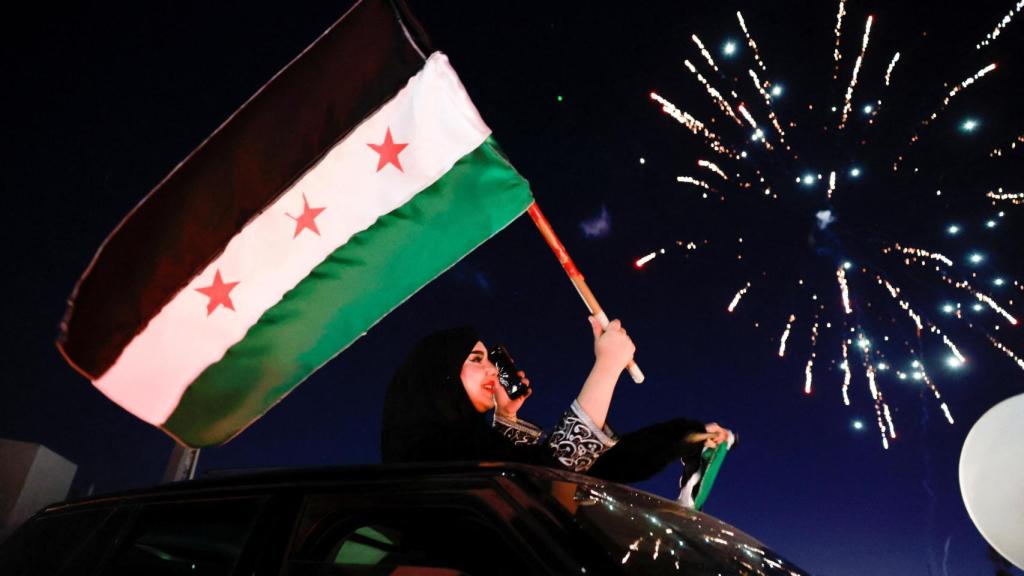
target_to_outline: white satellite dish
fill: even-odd
[[[1018,567],[1024,569],[1024,393],[1005,400],[988,410],[975,424],[966,437],[960,459],[959,476],[962,497],[970,517],[979,531],[994,549]]]

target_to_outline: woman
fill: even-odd
[[[603,329],[594,317],[590,318],[594,339],[595,362],[577,397],[545,440],[542,429],[516,416],[528,395],[512,401],[497,381],[497,370],[488,358],[486,347],[472,328],[455,328],[430,335],[417,344],[394,375],[385,398],[381,442],[383,462],[467,460],[493,460],[523,462],[558,467],[620,482],[632,482],[647,479],[672,462],[682,458],[691,462],[700,452],[702,445],[712,447],[728,440],[731,433],[715,424],[706,425],[685,419],[670,420],[617,438],[605,422],[616,382],[634,354],[635,346],[617,319]],[[492,422],[484,415],[494,409]]]

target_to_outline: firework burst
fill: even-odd
[[[736,262],[741,283],[727,287],[722,304],[731,316],[754,318],[758,310],[778,310],[773,304],[785,303],[776,338],[778,357],[800,356],[805,394],[812,395],[831,383],[847,406],[857,405],[856,387],[863,383],[885,449],[898,438],[886,388],[918,382],[951,425],[955,419],[938,386],[948,372],[971,369],[972,351],[988,345],[1024,370],[1014,298],[1021,298],[1024,282],[998,273],[1000,267],[1018,265],[1019,245],[998,238],[1012,227],[1006,212],[1024,203],[1020,182],[1006,182],[1006,160],[1021,161],[1022,125],[990,127],[981,139],[970,96],[1000,82],[1000,69],[991,52],[994,43],[1015,41],[1006,31],[1024,4],[1018,1],[977,46],[965,38],[962,62],[947,63],[949,78],[935,82],[930,93],[915,84],[914,103],[905,94],[912,75],[904,69],[922,65],[927,53],[899,48],[899,41],[873,39],[886,15],[857,14],[857,7],[840,0],[834,26],[834,46],[824,46],[833,86],[804,105],[780,105],[781,87],[764,62],[778,60],[755,41],[757,23],[736,12],[737,24],[749,48],[743,56],[730,42],[727,59],[717,63],[706,43],[695,34],[690,37],[698,53],[683,62],[697,88],[684,96],[691,112],[683,112],[666,92],[650,93],[662,110],[700,138],[710,156],[696,159],[697,169],[713,173],[714,184],[691,175],[676,176],[678,182],[698,191],[729,224],[708,224],[700,245],[716,248],[701,252],[706,256]],[[865,23],[859,44],[847,47],[841,36],[848,18]],[[636,260],[639,269],[666,252],[662,247]],[[885,55],[871,52],[877,41],[887,46]],[[950,141],[967,134],[973,137],[969,145]],[[972,243],[996,245],[991,251],[978,250]],[[880,115],[885,94],[887,116]]]

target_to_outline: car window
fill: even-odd
[[[0,574],[15,576],[25,576],[65,574],[78,574],[86,562],[81,561],[83,556],[96,556],[87,554],[88,550],[95,550],[101,542],[97,544],[95,535],[114,510],[110,508],[60,513],[35,518],[12,535],[0,548]],[[63,570],[67,566],[77,566],[78,569]]]
[[[299,530],[298,540],[289,560],[289,576],[305,576],[327,574],[381,574],[404,573],[494,575],[534,573],[490,518],[469,507],[458,505],[428,505],[386,506],[367,509],[366,502],[353,502],[345,498],[326,496],[310,498],[305,507]]]
[[[169,576],[178,575],[201,576],[226,576],[231,575],[243,551],[262,503],[260,498],[191,501],[142,505],[129,533],[105,567],[102,574],[113,576]]]

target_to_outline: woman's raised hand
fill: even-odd
[[[595,316],[590,316],[589,320],[591,324],[594,336],[594,345],[596,364],[604,364],[617,369],[617,373],[622,371],[633,358],[635,351],[635,346],[618,319],[613,320],[603,329]]]

